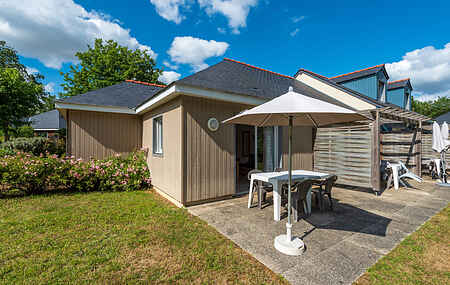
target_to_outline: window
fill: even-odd
[[[158,116],[160,117],[153,118],[153,153],[156,154],[162,154],[163,152],[163,125],[162,116]]]

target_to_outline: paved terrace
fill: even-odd
[[[293,233],[303,239],[306,245],[306,249],[302,256],[295,257],[287,256],[275,251],[273,244],[274,238],[285,231],[286,213],[280,222],[273,221],[273,206],[270,205],[261,210],[257,208],[247,209],[247,196],[188,208],[190,212],[204,220],[275,272],[282,275],[293,284],[350,284],[354,281],[381,257],[390,251],[407,236],[447,205],[450,200],[450,188],[436,187],[431,181],[411,184],[416,188],[401,188],[397,191],[392,188],[378,197],[371,193],[339,188],[334,188],[335,211],[321,213],[314,209],[311,217],[293,224]]]

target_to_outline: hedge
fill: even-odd
[[[63,155],[65,152],[65,143],[63,139],[56,140],[47,138],[39,137],[34,137],[30,138],[17,138],[0,144],[0,149],[7,151],[17,151],[31,153],[37,156],[41,154],[55,154],[59,156]]]
[[[146,153],[142,151],[128,154],[124,157],[117,155],[108,159],[102,160],[91,159],[85,161],[81,159],[75,160],[74,157],[64,157],[60,158],[56,155],[50,156],[34,156],[30,154],[19,152],[14,155],[6,155],[0,162],[0,181],[2,185],[0,191],[4,194],[20,191],[26,195],[52,190],[80,191],[84,192],[97,191],[126,191],[141,190],[149,188],[151,183],[149,171],[146,164]]]

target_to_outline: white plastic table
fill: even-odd
[[[282,171],[280,172],[267,172],[255,173],[251,175],[250,187],[249,192],[248,208],[250,208],[252,203],[253,197],[253,191],[252,187],[254,180],[270,183],[273,185],[273,193],[274,215],[274,221],[280,221],[281,211],[281,191],[282,185],[288,183],[288,171]],[[307,179],[320,179],[325,177],[330,174],[303,170],[292,170],[292,182],[298,182]],[[308,211],[311,212],[311,191],[308,191],[307,199]]]

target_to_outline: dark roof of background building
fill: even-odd
[[[58,110],[53,110],[46,112],[31,117],[27,120],[31,123],[31,127],[35,130],[37,130],[42,129],[40,130],[59,129],[66,128],[66,122],[62,116],[60,114]]]
[[[225,92],[246,95],[266,99],[272,99],[288,92],[289,87],[292,86],[294,91],[308,96],[317,99],[325,101],[351,109],[350,107],[314,89],[290,76],[284,75],[231,59],[225,58],[224,60],[201,71],[186,77],[177,81],[176,84],[184,85],[206,89],[210,89]]]
[[[379,64],[381,65],[378,65],[360,70],[354,71],[349,73],[331,77],[329,79],[336,83],[341,83],[359,78],[370,76],[376,74],[380,71],[384,71],[383,72],[388,80],[389,78],[384,64]]]
[[[399,80],[396,81],[388,82],[388,90],[398,89],[399,88],[403,88],[407,86],[412,90],[412,85],[411,87],[410,79],[408,78]]]
[[[434,119],[435,120],[439,123],[441,123],[445,122],[450,123],[450,112],[448,112],[444,114],[439,116]]]
[[[58,101],[64,103],[91,105],[100,106],[123,107],[133,109],[141,103],[148,100],[152,97],[166,85],[162,85],[130,80],[128,80],[117,84],[82,94],[65,98]]]

